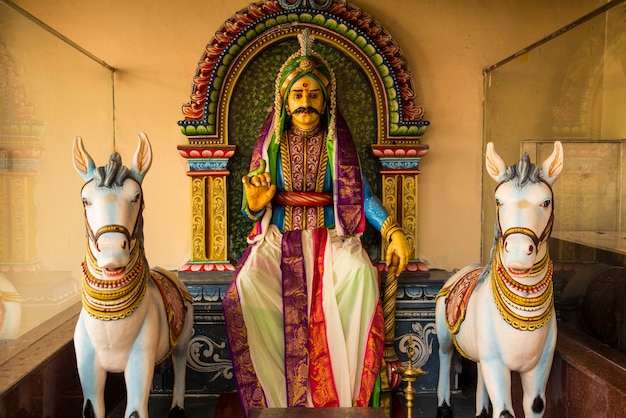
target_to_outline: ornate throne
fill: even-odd
[[[400,48],[387,30],[363,10],[342,0],[263,0],[239,11],[226,21],[206,47],[198,64],[192,85],[190,101],[182,107],[184,118],[177,123],[188,142],[177,147],[180,155],[187,160],[191,187],[191,259],[178,270],[195,299],[196,330],[189,356],[190,380],[196,372],[212,375],[187,384],[188,391],[207,391],[211,393],[234,389],[223,327],[221,297],[232,277],[235,264],[245,248],[251,226],[240,213],[242,192],[241,177],[247,172],[251,149],[268,110],[272,107],[275,78],[281,65],[298,47],[297,34],[308,27],[316,37],[315,49],[329,61],[337,76],[338,104],[353,134],[365,173],[384,205],[403,227],[412,250],[408,271],[422,275],[428,271],[417,255],[417,216],[419,161],[428,151],[428,146],[420,144],[420,139],[429,124],[423,117],[423,109],[415,104],[413,80]],[[383,273],[386,265],[379,261],[386,248],[376,231],[366,230],[363,239],[373,261]],[[432,319],[434,323],[434,296],[438,290],[438,284],[425,283],[412,297],[432,304]],[[432,349],[433,334],[419,325],[427,361]],[[168,382],[155,383],[156,390],[166,387]]]

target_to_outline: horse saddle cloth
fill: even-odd
[[[177,344],[184,329],[187,308],[185,304],[186,301],[191,302],[192,299],[186,288],[180,288],[166,272],[158,269],[151,269],[150,271],[152,280],[156,285],[160,292],[163,299],[169,324],[170,336],[170,347],[172,348]]]
[[[445,317],[448,328],[452,334],[456,334],[465,318],[466,311],[469,299],[483,271],[483,267],[478,267],[470,270],[460,276],[457,280],[441,289],[437,296],[446,296],[445,305]]]

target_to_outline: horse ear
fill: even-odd
[[[150,143],[147,136],[144,132],[140,132],[138,136],[139,140],[137,149],[134,155],[131,167],[131,171],[137,180],[141,183],[145,175],[151,166],[152,160],[152,152]]]
[[[507,169],[506,163],[504,161],[497,153],[495,150],[495,146],[492,142],[488,142],[486,150],[486,168],[489,174],[496,182],[500,182],[504,175]]]
[[[92,179],[95,168],[95,164],[92,158],[87,152],[84,147],[81,136],[76,136],[73,143],[73,164],[75,168],[84,180],[88,181]]]
[[[556,180],[562,171],[564,158],[563,157],[563,149],[562,145],[560,141],[555,141],[554,145],[554,149],[551,155],[542,163],[541,169],[541,178],[549,184],[552,185]]]

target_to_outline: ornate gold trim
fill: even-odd
[[[385,220],[381,226],[381,234],[384,239],[388,242],[390,242],[392,234],[397,231],[402,231],[402,229],[395,219],[390,215]]]
[[[456,339],[456,335],[455,334],[451,334],[451,338],[453,343],[460,355],[476,363],[479,363],[479,360],[475,359],[470,356],[465,352],[462,350]]]
[[[5,302],[23,302],[23,298],[21,296],[18,292],[2,291],[0,291],[0,301]]]
[[[208,261],[206,254],[205,244],[206,228],[205,218],[206,192],[206,176],[200,177],[191,177],[191,223],[192,227],[191,246],[191,261]]]
[[[210,204],[208,217],[211,221],[209,231],[211,245],[208,257],[211,261],[227,261],[226,236],[227,218],[226,176],[212,176],[208,179],[209,187],[209,200]]]
[[[410,250],[409,259],[418,259],[417,237],[418,227],[418,179],[417,175],[402,175],[401,178],[402,183],[401,202],[402,206],[401,225]]]
[[[81,296],[83,307],[90,316],[103,321],[113,321],[130,316],[140,305],[146,292],[149,274],[147,265],[142,251],[136,251],[140,255],[135,257],[135,261],[120,280],[111,282],[95,277],[91,271],[93,255],[86,256],[82,266],[82,289]],[[91,253],[88,248],[87,254]]]
[[[501,275],[508,275],[502,265],[500,255],[500,251],[494,251],[494,256],[491,271],[491,280],[493,297],[497,308],[503,320],[516,329],[526,331],[533,331],[545,325],[551,318],[554,303],[552,279],[552,263],[547,254],[536,266],[545,264],[546,258],[550,261],[545,276],[538,284],[531,286],[523,286],[531,292],[535,289],[545,288],[545,290],[540,296],[528,298],[520,295],[515,294],[515,298],[508,298],[506,293],[513,293],[507,285],[506,280],[518,283],[509,276],[507,279],[501,277]],[[534,316],[526,316],[515,313],[511,308],[527,312],[537,312],[543,310],[541,314]]]

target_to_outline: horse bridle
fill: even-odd
[[[93,243],[95,247],[99,250],[98,244],[98,240],[104,233],[121,233],[126,237],[131,250],[136,244],[138,238],[138,234],[142,226],[142,214],[144,207],[143,193],[141,193],[141,200],[139,209],[133,229],[132,235],[125,226],[115,224],[105,225],[98,229],[95,234],[89,224],[86,213],[86,209],[83,205],[83,212],[86,229],[89,238]],[[89,183],[93,181],[93,178],[83,185],[81,192]],[[128,178],[133,181],[134,181],[139,185],[139,189],[142,190],[139,182],[131,177]]]
[[[546,225],[539,238],[534,231],[528,228],[522,227],[514,227],[507,229],[503,234],[500,219],[499,205],[496,205],[496,214],[498,230],[501,242],[504,243],[509,236],[515,234],[521,234],[529,237],[535,245],[535,252],[539,252],[539,245],[548,239],[552,231],[554,219],[554,194],[550,185],[543,180],[539,180],[548,187],[551,193],[551,211],[550,216]],[[495,190],[496,191],[506,180],[498,184]]]

